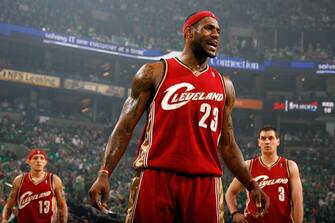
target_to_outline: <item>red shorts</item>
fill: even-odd
[[[159,170],[152,170],[146,169],[133,179],[130,192],[129,207],[126,219],[126,223],[173,223],[177,222],[190,223],[220,223],[224,222],[223,192],[221,178],[212,176],[194,176],[178,174]]]

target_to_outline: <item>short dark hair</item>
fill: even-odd
[[[260,137],[260,133],[264,131],[274,131],[277,138],[281,137],[280,136],[279,133],[278,133],[276,128],[272,126],[268,125],[266,125],[262,127],[258,132],[258,138]]]

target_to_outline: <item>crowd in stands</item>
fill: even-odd
[[[309,222],[335,222],[335,216],[331,214],[335,209],[335,164],[333,158],[335,154],[335,139],[320,127],[303,128],[303,126],[292,133],[292,128],[285,130],[284,128],[284,141],[286,149],[284,154],[293,159],[295,158],[299,165],[303,184],[306,221]],[[315,196],[307,196],[312,194]],[[296,149],[300,147],[302,149]]]
[[[101,0],[93,2],[87,0],[83,1],[76,0],[46,1],[39,0],[17,1],[4,0],[0,3],[3,9],[0,13],[0,22],[10,23],[32,27],[45,31],[54,32],[89,38],[104,42],[117,43],[121,45],[151,48],[166,50],[181,50],[183,43],[181,28],[186,16],[195,11],[203,9],[211,9],[220,17],[224,38],[220,52],[227,56],[250,57],[260,59],[290,59],[326,61],[334,62],[334,50],[332,46],[334,39],[330,42],[325,39],[321,42],[317,40],[304,43],[302,47],[300,38],[292,39],[293,44],[282,45],[289,40],[277,39],[278,45],[274,44],[275,40],[272,32],[263,32],[263,30],[276,30],[285,37],[285,30],[290,30],[289,37],[294,32],[299,34],[303,31],[309,31],[323,32],[325,37],[331,33],[334,37],[335,25],[335,17],[332,13],[335,7],[331,0],[314,1],[310,0],[306,1],[300,0],[276,0],[266,1],[230,0],[223,2],[218,0],[212,1],[207,0],[199,2],[194,0],[181,2],[176,0],[159,2],[155,1],[140,2],[132,0],[119,0],[111,2],[106,0]],[[235,35],[231,36],[225,31],[234,26],[254,29],[257,34],[244,38],[239,38]],[[269,38],[273,44],[264,44]]]
[[[317,2],[310,0],[296,0],[292,1],[288,0],[273,0],[269,1],[265,0],[250,1],[246,0],[239,0],[238,1],[230,0],[225,1],[226,5],[233,13],[229,13],[227,18],[244,25],[266,28],[274,28],[297,29],[324,31],[335,30],[335,17],[333,13],[335,6],[331,0],[321,0]]]
[[[29,169],[25,162],[26,157],[19,153],[12,151],[10,146],[28,148],[40,147],[47,150],[49,159],[48,169],[61,177],[64,183],[70,210],[70,222],[118,222],[123,218],[127,208],[130,181],[134,173],[132,163],[139,133],[135,134],[126,154],[119,164],[111,179],[111,187],[109,203],[111,210],[116,214],[108,217],[91,208],[88,204],[87,191],[97,175],[104,147],[111,129],[96,129],[72,127],[66,127],[40,122],[28,117],[22,110],[12,107],[11,113],[0,117],[0,153],[0,192],[1,198],[0,207],[4,204],[4,199],[9,190],[5,183],[11,183],[15,176]],[[305,223],[330,222],[331,215],[327,214],[333,212],[335,207],[335,165],[331,158],[335,156],[334,139],[319,128],[314,131],[307,132],[302,129],[293,133],[285,129],[282,138],[283,149],[280,154],[296,161],[299,165],[304,189]],[[254,157],[259,153],[255,139],[243,140],[237,135],[241,149],[246,159]],[[224,169],[224,188],[226,188],[231,179],[229,171]],[[240,208],[243,208],[243,195],[239,201]],[[298,145],[292,139],[302,142]],[[226,214],[228,223],[230,214]],[[18,113],[19,117],[11,116]],[[307,146],[306,140],[310,140]],[[0,112],[4,112],[0,107]]]

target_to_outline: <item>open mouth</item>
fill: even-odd
[[[210,39],[206,42],[209,47],[210,45],[210,48],[215,49],[216,49],[218,45],[218,41],[217,41],[213,39]]]
[[[211,47],[209,48],[216,50],[218,44],[216,43],[218,42],[208,42],[207,44]]]

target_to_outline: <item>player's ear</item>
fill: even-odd
[[[278,136],[276,145],[279,146],[280,144],[280,136],[279,138]]]
[[[193,34],[191,29],[190,32],[189,37],[192,38],[193,38]]]
[[[186,27],[184,36],[186,40],[187,37],[188,38],[193,38],[193,35],[191,26],[187,26],[189,27]]]

